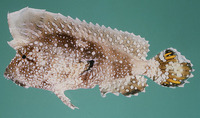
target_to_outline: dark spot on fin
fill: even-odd
[[[87,61],[87,62],[89,65],[87,70],[86,71],[90,70],[93,66],[94,64],[94,60],[89,60],[91,61]]]
[[[95,61],[93,60],[88,60],[86,64],[85,63],[85,68],[81,74],[80,75],[81,78],[83,82],[86,86],[91,83],[87,82],[90,80],[92,80],[90,82],[94,81],[92,79],[94,78],[90,75],[92,74],[92,69],[94,65]]]
[[[175,58],[176,56],[175,52],[171,50],[167,49],[169,50],[166,50],[164,55],[165,59],[169,61],[170,60]]]
[[[146,86],[147,86],[146,81],[147,80],[144,81],[143,79],[143,85],[142,83],[138,84],[139,82],[136,78],[132,78],[128,84],[126,85],[122,85],[124,86],[122,90],[122,88],[120,88],[120,93],[124,95],[124,96],[137,95],[137,93],[144,91]],[[144,77],[140,76],[140,80],[141,79]]]
[[[121,93],[125,96],[133,95],[138,93],[142,91],[140,90],[131,90],[131,91],[123,93]]]
[[[94,66],[94,62],[96,61],[92,60],[91,60],[87,61],[87,63],[85,69],[81,74],[81,75],[90,70],[92,70],[90,69]]]
[[[168,50],[165,51],[165,54],[171,54],[169,55],[167,56],[174,55],[174,52],[173,51],[168,49]]]

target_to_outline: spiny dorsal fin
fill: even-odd
[[[105,26],[94,25],[94,24],[90,22],[89,24],[83,20],[82,23],[79,19],[75,19],[75,20],[70,17],[66,17],[58,13],[58,14],[48,12],[44,10],[40,10],[27,7],[19,11],[11,13],[8,14],[8,20],[10,31],[14,39],[8,43],[12,47],[16,49],[29,43],[35,40],[37,40],[45,34],[62,33],[67,33],[67,34],[77,38],[84,38],[87,40],[95,41],[96,42],[105,45],[109,45],[116,49],[116,48],[120,50],[125,53],[128,53],[133,56],[137,56],[137,57],[145,60],[145,59],[147,55],[149,45],[147,41],[139,36],[134,35],[133,33],[123,32],[116,29],[111,29],[110,27],[106,28]]]

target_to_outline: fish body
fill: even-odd
[[[63,103],[73,109],[78,108],[71,103],[69,98],[65,96],[64,91],[69,90],[73,90],[83,88],[92,88],[98,85],[103,97],[108,93],[112,93],[117,95],[120,93],[126,96],[136,95],[140,92],[144,92],[147,85],[145,75],[157,83],[163,86],[170,87],[174,87],[183,86],[188,78],[192,77],[192,63],[188,60],[175,49],[171,48],[168,48],[149,60],[146,59],[149,48],[148,42],[143,38],[132,33],[120,31],[116,29],[107,28],[104,26],[95,25],[78,19],[72,19],[70,16],[66,17],[60,14],[53,13],[42,10],[30,8],[27,7],[18,11],[8,14],[8,20],[9,28],[14,40],[7,43],[16,50],[16,55],[12,60],[6,69],[4,76],[17,84],[26,88],[33,87],[48,90],[53,92],[61,99]]]

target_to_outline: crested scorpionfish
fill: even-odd
[[[27,88],[31,87],[43,89],[51,91],[56,94],[58,98],[60,98],[62,102],[72,109],[78,108],[70,102],[69,98],[65,96],[64,92],[67,90],[74,90],[82,88],[92,88],[98,85],[102,96],[104,96],[108,93],[112,93],[116,95],[122,94],[126,96],[136,95],[140,92],[144,92],[147,85],[145,77],[148,77],[158,84],[167,87],[180,87],[187,83],[187,79],[192,77],[192,63],[184,57],[180,52],[173,48],[169,48],[162,51],[156,56],[149,60],[146,59],[149,48],[148,41],[132,33],[126,32],[108,27],[96,25],[77,19],[72,19],[70,16],[66,17],[60,14],[53,13],[42,10],[30,8],[27,7],[15,12],[8,14],[8,19],[9,29],[13,38],[13,40],[7,43],[16,50],[16,55],[5,70],[4,76],[20,86]]]

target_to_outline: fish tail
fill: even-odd
[[[178,50],[171,48],[169,48],[161,52],[153,58],[150,61],[147,68],[147,72],[146,75],[154,81],[159,84],[163,86],[170,87],[183,87],[185,83],[188,83],[187,79],[193,77],[192,71],[194,71],[194,69],[192,69],[192,65],[193,66],[191,62],[184,57],[186,56],[181,55],[181,53],[177,51]]]

